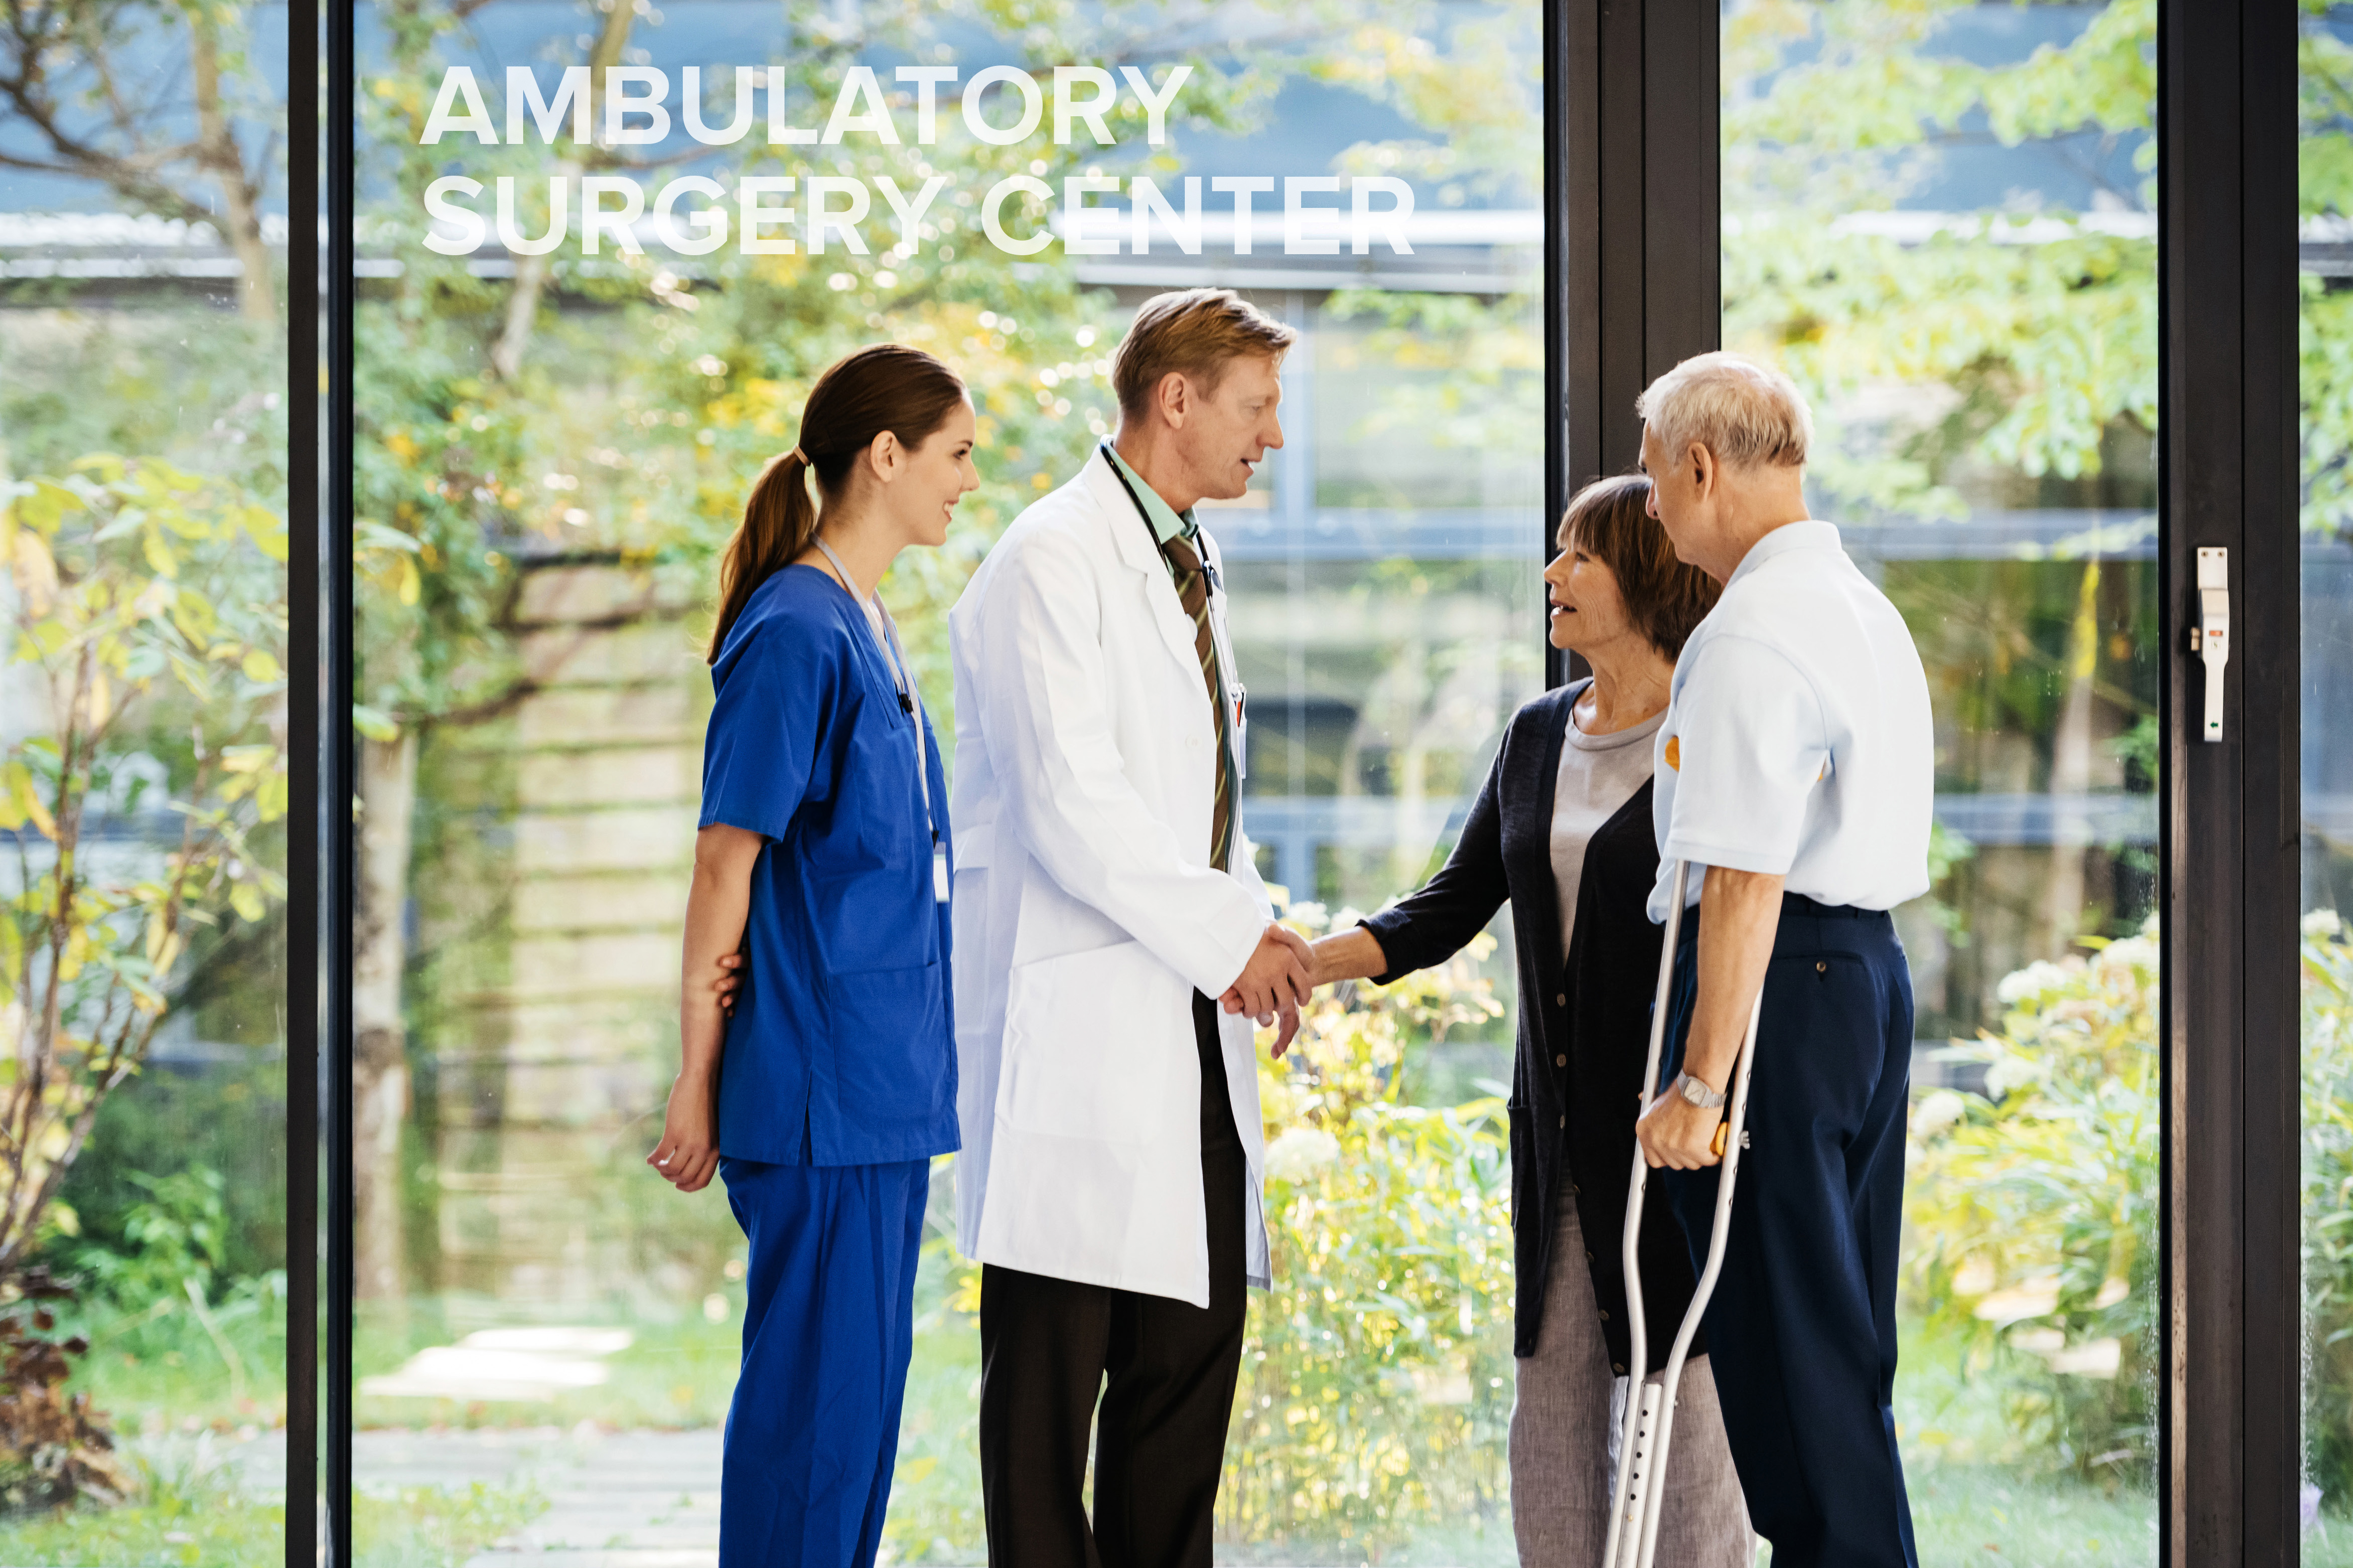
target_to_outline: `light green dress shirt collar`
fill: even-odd
[[[1170,539],[1180,536],[1190,540],[1198,530],[1191,508],[1180,515],[1172,510],[1158,494],[1118,453],[1109,440],[1101,444],[1103,450],[1134,488],[1159,542],[1165,545]]]

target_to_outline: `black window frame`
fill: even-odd
[[[2296,333],[2296,7],[2288,0],[2160,0],[2158,71],[2161,384],[2159,573],[2164,641],[2158,900],[2164,921],[2158,1560],[2168,1568],[2296,1563],[2301,1398],[2297,941],[2300,834]],[[318,220],[290,225],[290,666],[294,795],[289,843],[289,1064],[290,1091],[287,1563],[344,1568],[352,1560],[351,906],[353,310],[355,4],[290,0],[289,210]],[[1719,5],[1713,0],[1546,0],[1546,511],[1539,560],[1575,485],[1631,466],[1639,446],[1634,396],[1659,372],[1720,342]],[[2200,545],[2231,549],[2233,636],[2223,742],[2191,741],[2188,722],[2203,680],[2187,648]],[[1548,684],[1567,679],[1567,662],[1546,647]]]

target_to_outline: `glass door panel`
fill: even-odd
[[[1895,1407],[1924,1567],[1993,1560],[2120,1565],[2155,1563],[2158,1069],[2153,909],[2158,667],[2155,425],[2158,405],[2153,8],[2137,5],[1733,4],[1724,8],[1724,344],[1780,363],[1813,398],[1819,427],[1809,497],[1906,617],[1928,671],[1937,725],[1933,892],[1898,912],[1918,1007]]]
[[[954,732],[944,612],[1018,510],[1072,474],[1115,420],[1108,359],[1136,304],[1165,288],[1231,284],[1303,333],[1283,369],[1285,446],[1248,496],[1202,514],[1223,548],[1252,743],[1241,814],[1262,870],[1311,928],[1414,887],[1449,845],[1510,712],[1542,686],[1541,38],[1534,3],[1229,7],[1211,29],[1129,5],[752,7],[710,0],[470,3],[362,6],[358,539],[362,837],[357,973],[358,1453],[363,1561],[394,1561],[398,1515],[430,1509],[459,1553],[483,1545],[659,1552],[705,1562],[715,1542],[720,1442],[743,1328],[744,1245],[719,1187],[681,1198],[643,1168],[675,1061],[679,935],[697,808],[715,559],[761,464],[791,445],[810,380],[849,348],[893,338],[938,353],[974,387],[983,480],[945,551],[910,552],[885,586],[942,731]],[[1315,1079],[1269,1075],[1270,1140],[1293,1135],[1268,1196],[1285,1285],[1256,1301],[1219,1522],[1228,1559],[1353,1561],[1409,1549],[1466,1563],[1511,1562],[1502,1450],[1511,1390],[1501,1092],[1512,1035],[1507,931],[1414,995],[1334,1004],[1319,1020]],[[951,1167],[940,1163],[889,1538],[895,1561],[980,1562],[973,1271],[952,1252]],[[1411,1154],[1398,1181],[1455,1192],[1410,1278],[1344,1244],[1348,1226],[1398,1224],[1353,1139]],[[599,76],[580,121],[558,94],[580,68],[634,71],[620,115]],[[1463,1106],[1456,1135],[1415,1144],[1405,1125],[1418,1105]],[[813,226],[818,179],[839,225]]]
[[[264,1562],[281,1556],[287,1421],[287,758],[288,613],[287,36],[285,8],[230,0],[198,7],[16,7],[0,51],[0,1348],[11,1384],[0,1422],[0,1562]]]
[[[2348,507],[2348,431],[2353,428],[2353,379],[2347,374],[2347,347],[2353,342],[2353,187],[2347,183],[2353,137],[2353,16],[2341,8],[2306,6],[2300,44],[2301,502],[2300,515],[2303,908],[2302,922],[2304,1402],[2303,1560],[2307,1563],[2353,1563],[2353,936],[2341,915],[2353,908],[2353,757],[2342,721],[2353,700],[2353,508]]]

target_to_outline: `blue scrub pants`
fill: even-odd
[[[1898,1351],[1894,1313],[1914,1005],[1907,966],[1889,915],[1786,896],[1767,973],[1746,1123],[1749,1143],[1739,1168],[1725,1265],[1704,1323],[1727,1436],[1755,1529],[1773,1544],[1775,1568],[1918,1568],[1890,1402]],[[1717,1190],[1717,1170],[1662,1173],[1698,1270],[1704,1266]],[[1673,1062],[1679,1065],[1696,992],[1696,910],[1686,916],[1670,1007]]]
[[[719,1560],[722,1568],[871,1568],[877,1554],[890,1492],[912,1342],[913,1293],[929,1182],[929,1161],[835,1167],[774,1164],[722,1157],[720,1168],[732,1208],[750,1243],[741,1371],[724,1432]]]

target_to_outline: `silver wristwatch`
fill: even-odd
[[[1724,1107],[1727,1101],[1726,1094],[1709,1089],[1702,1081],[1686,1073],[1679,1073],[1671,1088],[1694,1106],[1704,1109],[1715,1109]]]

